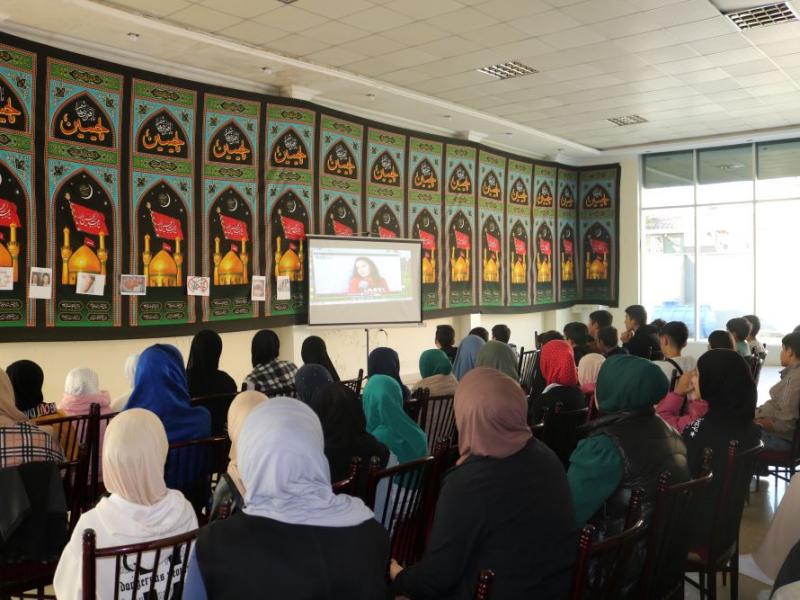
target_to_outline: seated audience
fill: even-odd
[[[660,333],[663,326],[667,324],[665,320],[661,318],[657,318],[652,321],[649,325],[654,328]]]
[[[756,422],[762,426],[762,439],[767,449],[779,451],[790,451],[793,436],[800,409],[800,332],[795,332],[785,336],[782,340],[782,347],[780,356],[781,366],[785,368],[780,373],[780,381],[769,389],[770,399],[756,410]]]
[[[697,395],[697,370],[685,372],[677,381],[674,390],[669,391],[665,397],[656,405],[656,413],[667,423],[679,432],[684,432],[688,425],[704,416],[708,410],[708,403]],[[708,351],[715,352],[718,350]]]
[[[561,332],[554,330],[549,330],[539,335],[538,340],[539,346],[540,348],[550,341],[555,340],[563,340],[565,339]]]
[[[191,398],[237,392],[237,386],[235,380],[227,373],[219,369],[219,362],[222,351],[222,339],[214,330],[202,330],[195,335],[192,341],[186,369],[189,391]]]
[[[597,344],[598,351],[608,358],[615,355],[626,355],[630,354],[629,350],[625,347],[619,346],[619,336],[616,328],[612,326],[607,326],[602,328],[598,331]]]
[[[564,335],[567,342],[572,346],[576,365],[579,363],[582,357],[592,352],[588,344],[590,338],[588,328],[584,323],[579,322],[567,323],[564,329]]]
[[[751,354],[750,348],[746,339],[750,336],[751,328],[750,322],[743,318],[732,318],[726,324],[726,329],[730,332],[734,339],[736,351],[745,357],[749,357]]]
[[[369,378],[363,392],[363,409],[365,414],[367,431],[379,441],[387,446],[396,457],[400,465],[428,455],[428,442],[426,434],[403,410],[403,398],[399,384],[393,378],[383,375],[376,375]]]
[[[120,396],[112,400],[111,407],[112,412],[119,412],[123,410],[134,387],[136,369],[140,355],[137,352],[127,357],[124,367],[124,376],[126,384],[129,390]]]
[[[368,481],[367,474],[371,458],[377,456],[380,460],[380,469],[389,467],[390,453],[389,448],[366,431],[366,419],[362,405],[351,389],[340,383],[333,383],[323,389],[313,407],[321,423],[324,439],[324,452],[329,464],[332,482],[336,483],[349,477],[349,469],[351,461],[356,456],[361,459],[361,470],[359,478],[359,496],[364,497]],[[449,363],[446,356],[438,350],[433,350],[441,353],[444,359]]]
[[[489,342],[489,334],[488,330],[483,327],[479,326],[474,328],[470,331],[468,335],[475,335],[479,337],[485,341],[483,342]]]
[[[435,344],[437,348],[442,350],[448,357],[452,364],[455,359],[457,349],[454,345],[455,341],[455,329],[450,325],[439,325],[436,327],[435,340]]]
[[[577,368],[578,380],[581,390],[584,394],[589,393],[594,393],[599,372],[606,359],[602,354],[596,353],[591,353],[583,357],[579,363]]]
[[[413,390],[428,388],[430,396],[442,396],[454,394],[458,382],[451,372],[453,366],[447,356],[442,350],[436,349],[429,349],[422,353],[419,360],[419,368],[422,379],[413,386]]]
[[[340,378],[333,364],[327,351],[326,343],[321,337],[315,336],[310,336],[303,341],[301,349],[301,358],[305,364],[315,364],[324,367],[328,372],[335,382],[339,382]]]
[[[280,348],[280,341],[278,337],[273,331],[266,329],[256,333],[252,341],[251,350],[251,360],[253,369],[245,379],[242,386],[243,390],[255,390],[263,393],[286,388],[292,386],[297,369],[295,363],[278,359]]]
[[[206,598],[277,598],[288,600],[335,597],[356,600],[372,600],[389,596],[385,576],[389,555],[388,535],[361,500],[345,494],[333,495],[328,462],[323,453],[324,441],[319,419],[308,406],[289,398],[273,398],[255,408],[244,421],[238,444],[238,463],[246,493],[244,509],[224,520],[217,520],[199,531],[195,551],[190,560],[183,600],[202,600]]]
[[[231,514],[238,511],[243,507],[245,490],[238,467],[238,448],[239,438],[243,424],[248,415],[259,405],[269,399],[264,394],[254,391],[246,391],[238,394],[229,407],[227,416],[228,434],[231,444],[229,455],[230,460],[226,472],[221,475],[214,491],[210,520],[216,519],[220,509],[227,499],[231,501]]]
[[[105,487],[111,496],[102,498],[96,506],[82,515],[58,564],[53,584],[58,599],[79,600],[83,598],[82,579],[82,535],[87,528],[96,532],[96,546],[100,548],[143,543],[189,532],[197,528],[197,520],[191,505],[180,492],[168,489],[163,476],[168,450],[168,442],[164,428],[157,416],[147,410],[130,409],[111,420],[107,429],[102,457]],[[98,559],[96,568],[97,596],[98,600],[110,600],[117,597],[116,592],[132,589],[137,568],[135,555],[129,555],[118,570],[113,558]],[[157,597],[172,597],[176,589],[166,590],[166,581],[171,562],[170,554],[161,554],[159,574],[165,577],[156,582],[154,590]],[[149,589],[154,557],[146,554],[137,569],[143,591]],[[173,566],[173,587],[182,566],[178,563]]]
[[[568,342],[560,340],[554,340],[545,344],[542,349],[539,366],[547,385],[539,396],[531,396],[529,417],[531,423],[538,423],[541,419],[542,408],[547,407],[551,412],[557,403],[562,403],[565,411],[580,409],[586,407],[585,397],[578,384],[578,377],[573,354],[573,350]]]
[[[537,398],[544,390],[547,384],[541,369],[538,365],[535,370],[533,382],[531,384],[530,389],[528,394],[528,398]],[[564,337],[561,333],[555,330],[550,330],[538,335],[537,341],[539,350],[550,341],[557,340],[563,341]],[[538,361],[541,362],[541,355],[539,355]]]
[[[499,341],[492,340],[483,345],[479,351],[475,361],[475,367],[488,367],[496,369],[502,372],[516,381],[519,381],[518,366],[518,360],[513,351],[506,343]]]
[[[493,326],[491,332],[491,340],[502,342],[508,345],[514,353],[517,358],[518,356],[516,345],[510,343],[510,338],[511,332],[509,327],[504,324],[498,324]]]
[[[659,333],[657,329],[647,324],[647,311],[642,305],[631,305],[625,309],[625,323],[626,331],[620,335],[624,347],[633,355],[648,359],[655,359],[660,358],[660,346]]]
[[[416,599],[473,599],[479,571],[487,567],[496,573],[491,597],[497,600],[565,598],[569,589],[576,541],[570,492],[563,469],[553,452],[532,436],[526,421],[526,402],[524,394],[517,383],[496,370],[478,366],[464,378],[456,393],[454,405],[460,456],[456,467],[446,473],[437,503],[432,531],[426,552],[420,562],[402,567],[393,560],[390,571],[394,593]]]
[[[691,547],[707,544],[714,526],[716,510],[722,490],[729,442],[737,439],[739,452],[749,449],[760,443],[761,429],[753,422],[757,399],[757,390],[749,366],[744,359],[735,352],[727,350],[710,350],[698,359],[696,382],[697,391],[709,407],[706,414],[688,425],[683,431],[690,471],[694,476],[699,474],[704,449],[709,447],[713,451],[711,465],[715,477],[700,498],[691,535]]]
[[[691,356],[683,356],[682,351],[685,347],[688,341],[689,333],[687,326],[682,322],[678,321],[673,321],[665,324],[661,329],[660,338],[660,346],[665,360],[655,361],[670,381],[674,370],[677,370],[679,376],[695,369],[696,362],[695,358]]]
[[[89,413],[91,404],[97,403],[100,407],[101,414],[111,413],[111,399],[108,391],[99,389],[98,377],[96,372],[89,368],[78,368],[70,371],[67,376],[59,408],[65,415],[70,416],[84,415]]]
[[[299,368],[295,376],[294,383],[299,399],[308,405],[313,407],[316,397],[323,388],[334,382],[332,377],[324,367],[316,364],[306,364]]]
[[[480,350],[486,343],[484,339],[477,335],[469,334],[462,341],[458,348],[455,360],[453,366],[453,373],[458,381],[470,370],[475,366],[475,361]]]
[[[751,324],[750,333],[747,338],[747,342],[751,353],[763,354],[765,351],[765,346],[756,338],[761,328],[761,323],[759,317],[755,315],[747,315],[743,317]]]
[[[611,326],[613,323],[613,316],[608,310],[597,310],[590,313],[589,318],[588,330],[590,338],[589,345],[593,352],[601,352],[597,346],[597,342],[599,330],[604,327]]]
[[[732,334],[726,330],[714,330],[708,337],[708,350],[717,349],[723,349],[736,350],[736,345]]]
[[[589,521],[606,537],[624,530],[632,490],[640,486],[644,491],[642,507],[645,524],[649,526],[656,496],[658,478],[663,471],[672,473],[671,483],[686,482],[690,476],[685,445],[679,434],[655,414],[654,405],[667,394],[668,382],[662,371],[650,361],[634,356],[612,356],[602,365],[597,382],[596,400],[602,416],[586,424],[587,439],[581,440],[570,458],[570,466],[567,474],[575,506],[575,521],[580,528]],[[629,559],[631,563],[630,577],[626,577],[620,597],[630,597],[644,561],[646,538],[637,545]]]
[[[21,360],[13,363],[7,367],[6,372],[11,382],[14,392],[16,407],[25,414],[27,418],[37,423],[44,419],[64,417],[65,413],[57,408],[55,403],[45,403],[42,390],[44,379],[44,373],[38,364],[29,360]]]
[[[411,393],[409,389],[402,381],[400,375],[400,365],[399,356],[397,352],[391,348],[385,347],[377,347],[368,355],[368,377],[372,377],[375,375],[384,375],[392,378],[398,383],[401,389],[403,400],[409,400]]]
[[[7,374],[0,368],[0,468],[13,467],[29,462],[38,461],[49,461],[62,462],[65,458],[56,438],[27,421],[28,417],[16,407],[14,390]]]

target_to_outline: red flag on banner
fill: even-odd
[[[0,232],[0,241],[5,241],[5,236],[3,232]]]
[[[9,226],[13,224],[16,227],[20,227],[21,225],[17,211],[17,205],[7,200],[0,199],[0,226]]]
[[[95,235],[109,235],[105,220],[105,216],[99,212],[74,203],[70,202],[71,209],[75,225],[78,231]]]
[[[84,238],[84,245],[89,246],[87,247],[95,248],[95,243],[92,239],[88,238]]]
[[[435,236],[423,230],[419,230],[419,234],[422,241],[423,248],[430,250],[436,250],[436,243]]]
[[[238,245],[234,244],[231,244],[230,246],[231,250],[235,252],[239,252],[239,248]]]
[[[456,231],[455,234],[457,247],[461,249],[471,249],[470,237],[469,236],[458,231]]]
[[[564,249],[566,254],[570,254],[571,256],[573,253],[573,244],[572,242],[568,240],[564,240]]]
[[[551,246],[549,241],[542,239],[540,239],[540,252],[547,255],[551,254]]]
[[[305,233],[304,224],[300,221],[281,216],[282,225],[285,237],[290,240],[303,240],[305,237]]]
[[[599,240],[591,239],[591,246],[592,252],[597,253],[608,253],[608,245],[604,242]]]
[[[515,252],[518,254],[527,255],[527,245],[524,241],[514,237]]]
[[[354,234],[353,229],[333,219],[333,225],[335,234],[339,236],[353,236]],[[288,238],[288,232],[287,235]]]
[[[243,221],[222,215],[220,215],[220,220],[225,238],[230,240],[245,241],[249,241],[249,238],[247,228],[247,224]]]
[[[489,250],[493,252],[500,252],[500,244],[499,239],[486,233],[487,245]]]
[[[378,227],[379,231],[379,236],[382,238],[396,238],[397,236],[394,232],[383,227],[380,226]]]
[[[185,240],[182,230],[180,220],[151,210],[151,214],[155,235],[164,239],[181,240]]]
[[[162,249],[167,251],[171,253],[172,249],[171,245],[166,243],[162,243]]]

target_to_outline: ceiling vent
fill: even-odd
[[[639,124],[648,122],[648,120],[638,115],[631,115],[627,116],[607,119],[607,121],[616,125],[621,126],[625,126]]]
[[[539,71],[516,61],[510,61],[502,64],[476,69],[480,72],[490,75],[499,79],[506,79],[525,75],[538,73]]]
[[[786,2],[772,4],[725,14],[739,29],[744,31],[750,29],[770,26],[789,22],[798,21],[798,16],[790,5]]]

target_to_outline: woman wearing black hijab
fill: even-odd
[[[222,351],[222,339],[214,330],[202,330],[195,335],[192,342],[187,365],[186,372],[190,396],[193,398],[226,393],[233,393],[237,391],[237,384],[226,372],[219,370],[219,362]]]
[[[297,368],[294,363],[278,359],[280,348],[280,341],[277,335],[273,331],[266,329],[257,332],[253,338],[251,348],[251,357],[253,369],[250,374],[246,377],[242,387],[243,390],[255,390],[264,393],[293,386]]]
[[[38,364],[29,360],[21,360],[13,363],[7,367],[6,372],[11,382],[14,392],[16,408],[35,421],[44,418],[62,417],[67,415],[58,410],[55,403],[45,403],[42,390],[44,379],[44,373]]]
[[[332,482],[341,481],[349,476],[348,470],[352,458],[356,456],[360,457],[362,474],[359,479],[359,494],[366,491],[367,478],[365,474],[372,456],[380,457],[381,468],[387,467],[390,451],[386,446],[366,431],[366,419],[362,406],[352,390],[340,383],[332,383],[322,389],[312,407],[320,419],[324,436],[324,452],[329,463]]]
[[[738,452],[757,446],[760,440],[761,430],[754,422],[757,399],[757,389],[747,362],[735,350],[715,349],[704,353],[698,360],[694,387],[695,394],[708,403],[708,412],[701,418],[689,424],[683,431],[683,438],[687,448],[687,456],[692,475],[697,476],[702,460],[703,449],[710,448],[713,452],[711,465],[714,477],[707,491],[702,495],[695,520],[692,538],[692,545],[706,541],[715,521],[715,512],[722,486],[729,444],[731,440],[738,440]]]
[[[332,377],[334,382],[339,382],[340,378],[328,354],[325,342],[323,339],[317,336],[310,336],[304,340],[301,350],[301,358],[305,364],[315,364],[324,367]]]
[[[403,393],[403,400],[407,400],[411,398],[411,393],[408,387],[404,385],[400,377],[399,371],[400,367],[399,356],[395,350],[387,347],[377,347],[368,355],[368,377],[375,375],[386,375],[397,381],[400,386]]]

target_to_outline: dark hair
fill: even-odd
[[[797,358],[800,358],[800,332],[793,332],[783,337],[781,341],[782,345],[788,349],[792,350]]]
[[[603,343],[607,347],[614,348],[618,346],[619,342],[618,330],[614,327],[609,325],[599,329],[598,334],[598,341]]]
[[[800,325],[798,325],[798,326],[794,328],[793,332],[800,332]]]
[[[708,342],[711,349],[724,349],[735,350],[735,344],[732,336],[730,332],[726,330],[714,330],[708,337]]]
[[[360,256],[355,259],[352,277],[361,277],[357,269],[357,262],[362,261],[369,265],[370,269],[369,279],[376,281],[380,281],[380,276],[379,271],[373,260],[364,256]]]
[[[660,336],[668,338],[672,344],[678,348],[682,348],[686,345],[689,335],[688,329],[685,323],[678,321],[673,321],[665,324],[660,331]]]
[[[761,323],[759,317],[755,315],[745,315],[743,318],[747,320],[750,323],[751,327],[750,335],[754,337],[757,336],[760,331],[761,327]]]
[[[737,341],[745,341],[748,336],[749,336],[751,328],[750,322],[743,318],[732,318],[726,323],[726,327],[734,336]]]
[[[473,328],[468,335],[475,335],[481,338],[486,342],[490,341],[489,340],[489,334],[488,330],[481,326]]]
[[[661,333],[663,328],[667,323],[664,319],[658,318],[654,320],[649,324],[649,325],[657,330]]]
[[[580,346],[587,344],[589,340],[588,326],[581,322],[572,322],[564,326],[564,335],[568,340],[572,341],[575,345]]]
[[[543,333],[539,335],[539,342],[540,346],[544,346],[548,342],[554,340],[564,340],[564,336],[559,332],[555,330],[551,330]]]
[[[597,324],[598,328],[606,327],[612,325],[613,321],[613,315],[609,311],[605,310],[597,310],[589,313],[589,318],[590,322]]]
[[[450,325],[443,324],[436,327],[435,340],[439,343],[441,347],[452,347],[455,342],[455,329]]]
[[[644,306],[640,305],[631,305],[625,309],[625,313],[628,315],[630,319],[636,321],[637,325],[642,326],[647,324],[647,312]]]
[[[279,357],[280,341],[277,335],[272,330],[266,329],[257,332],[254,336],[251,345],[251,361],[254,368],[261,364],[266,364]]]
[[[499,341],[507,344],[509,341],[511,332],[509,327],[503,324],[498,324],[493,327],[491,331],[493,338]]]

